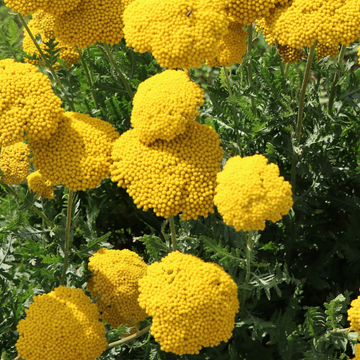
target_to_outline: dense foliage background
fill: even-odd
[[[205,89],[206,100],[201,109],[200,123],[211,125],[220,135],[224,152],[224,160],[239,153],[238,134],[245,155],[262,154],[280,167],[281,175],[290,182],[293,153],[298,153],[297,179],[294,204],[289,214],[276,224],[268,223],[265,230],[255,234],[250,282],[244,284],[246,272],[245,258],[247,235],[225,225],[218,213],[198,220],[182,221],[179,216],[175,219],[179,250],[219,264],[232,275],[239,288],[239,299],[247,298],[237,315],[233,338],[217,347],[203,349],[199,355],[179,356],[161,351],[159,344],[147,335],[124,345],[108,350],[100,359],[260,359],[347,359],[352,356],[358,333],[350,332],[346,313],[351,301],[359,295],[360,279],[360,86],[360,73],[355,44],[347,49],[343,64],[338,65],[335,59],[326,58],[312,63],[311,76],[305,100],[302,136],[299,144],[294,134],[305,59],[297,64],[291,64],[286,78],[280,72],[281,59],[274,47],[268,47],[261,35],[253,41],[252,59],[246,55],[242,64],[229,67],[230,89],[223,68],[209,68],[191,69],[191,78]],[[17,356],[15,346],[18,337],[16,326],[35,295],[49,292],[59,285],[63,259],[63,241],[66,216],[67,189],[57,185],[55,200],[36,200],[25,183],[14,187],[11,193],[2,186],[0,190],[0,359],[13,359]],[[85,288],[88,275],[86,259],[100,247],[135,250],[148,263],[158,260],[172,250],[168,221],[138,209],[125,191],[107,178],[96,189],[76,193],[72,225],[70,263],[66,285]],[[121,133],[130,129],[131,99],[98,44],[84,51],[84,58],[93,75],[94,83],[90,88],[81,62],[69,68],[63,67],[57,72],[77,111],[108,121]],[[136,53],[122,42],[110,48],[117,64],[129,81],[134,93],[140,82],[163,70],[151,55]],[[16,17],[0,2],[0,26],[5,37],[0,39],[0,59],[16,56],[23,59],[26,55],[21,50],[22,29]],[[335,113],[327,114],[326,107],[335,72],[341,77],[336,90]],[[246,68],[251,60],[253,74],[253,86],[248,85]],[[122,329],[108,331],[109,341],[117,340]],[[239,120],[239,133],[234,132],[233,107]],[[252,111],[250,98],[255,98],[256,114]],[[63,99],[62,91],[54,85],[54,91]],[[46,215],[48,223],[38,216],[39,211]],[[90,92],[96,92],[97,106]],[[42,68],[43,72],[53,81],[51,74]]]

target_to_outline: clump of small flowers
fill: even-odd
[[[61,101],[53,92],[49,78],[38,71],[36,67],[30,64],[19,63],[9,59],[0,60],[0,146],[28,139],[33,141],[48,140],[55,132],[62,115]]]
[[[316,61],[317,60],[318,61],[328,56],[335,58],[338,54],[340,49],[338,44],[333,45],[335,44],[326,45],[322,43],[319,42],[316,47],[317,53]]]
[[[34,296],[34,301],[26,311],[26,318],[20,321],[17,327],[19,334],[19,338],[16,345],[19,357],[28,360],[50,359],[55,360],[93,360],[99,357],[105,350],[107,344],[105,336],[105,328],[102,322],[99,321],[99,313],[95,304],[91,304],[90,300],[81,289],[77,289],[60,286],[55,290],[43,295]]]
[[[215,58],[210,60],[208,59],[206,63],[207,65],[213,67],[224,66],[230,66],[236,63],[242,63],[243,57],[247,51],[247,47],[245,41],[247,36],[247,32],[243,30],[244,24],[239,23],[235,22],[230,22],[228,30],[230,31],[223,37],[224,38],[220,41],[218,51]]]
[[[145,212],[151,207],[157,215],[167,218],[171,215],[176,215],[182,212],[182,220],[196,218],[200,215],[206,217],[213,212],[213,201],[216,175],[219,171],[223,154],[218,135],[211,127],[190,120],[186,126],[186,131],[170,141],[162,140],[157,140],[149,145],[143,144],[136,128],[126,132],[115,142],[112,154],[114,163],[111,167],[111,181],[118,182],[118,186],[124,187],[133,199],[138,208],[142,208]]]
[[[218,174],[216,192],[214,202],[223,218],[226,224],[234,226],[237,231],[241,230],[245,231],[250,230],[264,230],[266,219],[274,222],[279,221],[282,217],[288,213],[293,204],[291,186],[280,174],[278,166],[272,163],[268,165],[268,160],[261,154],[242,158],[238,156],[229,159],[224,167],[222,172]]]
[[[238,291],[236,283],[219,265],[212,263],[207,263],[193,255],[185,254],[176,251],[163,258],[160,262],[156,262],[148,266],[148,272],[139,282],[139,303],[153,319],[151,333],[156,341],[160,342],[162,350],[180,355],[187,354],[198,354],[203,347],[215,346],[224,341],[228,341],[231,336],[234,326],[235,314],[239,311]]]
[[[352,306],[348,309],[348,316],[347,320],[350,321],[350,329],[359,333],[360,333],[360,296],[358,296],[358,298],[353,300],[350,305]]]
[[[42,197],[42,198],[53,199],[54,197],[54,187],[49,180],[44,179],[44,178],[39,171],[36,171],[27,176],[28,186],[30,190],[32,190],[37,198]]]
[[[161,66],[172,69],[181,67],[185,69],[193,67],[200,67],[205,60],[215,58],[218,50],[219,44],[228,31],[228,20],[226,14],[225,2],[221,0],[212,0],[211,2],[203,0],[136,0],[127,7],[124,13],[124,32],[127,45],[142,53],[149,51],[156,58]]]
[[[72,10],[66,12],[61,15],[56,17],[55,31],[56,37],[64,43],[70,46],[77,46],[81,48],[100,42],[104,42],[110,44],[118,44],[124,36],[123,29],[123,13],[125,9],[133,0],[81,0],[80,4]]]
[[[199,114],[198,107],[204,104],[204,91],[198,85],[191,81],[189,77],[184,71],[168,70],[151,77],[140,84],[133,100],[133,108],[131,118],[131,123],[138,133],[142,142],[149,144],[158,139],[170,141],[178,135],[183,134],[186,130],[186,125],[189,121],[193,121]]]
[[[360,360],[360,343],[358,343],[355,348],[355,357],[350,360]]]
[[[121,324],[130,326],[134,326],[131,321],[138,323],[146,318],[146,312],[140,307],[137,299],[139,294],[138,287],[138,281],[147,273],[147,264],[136,253],[126,249],[122,250],[109,250],[105,248],[100,248],[89,260],[88,267],[90,271],[94,272],[87,284],[87,289],[91,294],[93,298],[97,297],[101,295],[101,299],[97,303],[98,308],[102,313],[101,318],[107,322],[114,328],[118,328]]]
[[[18,184],[26,180],[30,170],[30,165],[29,161],[30,151],[27,144],[20,141],[13,144],[9,144],[2,147],[0,155],[0,169],[4,176],[0,176],[0,180],[7,184],[12,185]]]
[[[96,187],[105,178],[110,174],[111,154],[113,143],[119,136],[112,125],[105,121],[92,117],[88,115],[74,112],[65,112],[62,117],[57,130],[50,140],[44,141],[30,141],[30,147],[35,156],[32,160],[36,169],[40,171],[42,175],[54,185],[62,184],[74,191],[91,189]]]

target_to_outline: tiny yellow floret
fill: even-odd
[[[137,130],[142,142],[149,144],[159,139],[170,141],[178,135],[183,134],[186,130],[186,125],[189,121],[193,121],[199,114],[198,107],[204,104],[204,91],[195,83],[191,81],[189,77],[184,71],[167,70],[159,74],[153,76],[140,84],[133,100],[133,108],[131,116],[131,122],[133,126]]]
[[[52,360],[94,360],[99,357],[105,350],[107,344],[105,336],[105,328],[102,322],[99,321],[99,313],[95,304],[91,304],[91,300],[85,294],[82,289],[69,288],[60,286],[53,291],[42,295],[34,296],[34,301],[25,312],[27,314],[26,318],[20,321],[17,327],[19,334],[19,338],[16,344],[16,348],[18,352],[18,356],[24,359],[29,360],[51,359]]]
[[[39,171],[34,171],[36,172],[31,173],[27,178],[29,189],[32,190],[37,198],[41,197],[49,199],[53,199],[54,197],[54,187],[49,180],[44,179],[44,178]]]
[[[226,224],[234,226],[237,231],[241,230],[245,231],[250,230],[264,230],[266,219],[274,222],[279,221],[282,217],[288,213],[293,204],[291,186],[279,173],[279,168],[275,163],[267,164],[268,160],[261,154],[242,158],[238,156],[229,159],[225,165],[222,172],[218,174],[216,192],[214,202],[223,218]]]
[[[234,327],[235,315],[239,310],[238,291],[236,283],[219,265],[212,263],[207,263],[193,255],[185,254],[176,251],[163,258],[160,262],[156,262],[148,266],[148,272],[139,282],[139,303],[153,319],[151,333],[156,341],[160,342],[162,350],[180,355],[187,354],[198,354],[203,347],[211,347],[219,344],[223,341],[228,341],[231,336]]]
[[[348,310],[348,317],[347,319],[350,323],[350,329],[359,333],[360,333],[360,296],[359,296],[351,302],[351,306]]]
[[[138,287],[138,281],[147,273],[147,264],[134,252],[126,249],[122,250],[109,250],[105,248],[100,248],[94,255],[90,257],[88,267],[91,272],[94,272],[87,284],[87,289],[91,294],[93,298],[103,295],[97,303],[99,309],[102,313],[101,318],[107,322],[114,328],[118,328],[122,323],[132,327],[131,320],[137,323],[144,320],[147,316],[144,310],[140,307],[137,299],[139,294]]]

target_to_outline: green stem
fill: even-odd
[[[171,235],[173,251],[176,251],[177,249],[176,230],[175,232],[174,216],[172,215],[170,215],[169,218],[170,227],[171,231]]]
[[[280,71],[283,78],[285,78],[285,74],[283,66],[283,62],[281,60],[280,65]],[[279,47],[279,44],[277,39],[275,39],[275,45],[278,51]]]
[[[0,27],[0,35],[3,39],[5,43],[10,51],[13,57],[16,62],[18,61],[16,54],[13,48],[7,39],[4,33],[1,28],[1,25]]]
[[[286,63],[284,74],[284,77],[287,78],[289,71],[290,67],[290,63]]]
[[[244,283],[245,286],[249,283],[251,271],[251,260],[252,242],[253,238],[252,234],[253,232],[251,229],[248,233],[248,241],[246,251],[246,275]],[[242,299],[241,306],[242,312],[241,310],[242,315],[244,314],[246,298],[246,292],[244,289]]]
[[[19,18],[29,35],[45,63],[46,66],[50,71],[56,82],[59,88],[61,89],[63,98],[66,102],[71,110],[75,112],[75,110],[74,106],[72,102],[68,97],[65,92],[65,90],[61,82],[51,64],[48,59],[44,56],[44,54],[35,39],[31,31],[27,25],[24,18],[22,14],[18,13]]]
[[[68,263],[69,243],[70,239],[71,221],[72,215],[73,195],[73,190],[69,190],[68,196],[67,213],[67,219],[65,233],[65,248],[64,257],[63,270],[60,282],[60,285],[64,285],[67,267],[68,267]]]
[[[91,62],[89,65],[89,71],[91,82],[94,83],[94,77],[91,65]],[[90,53],[89,47],[86,48],[88,58],[90,59],[91,58]]]
[[[331,87],[329,100],[328,104],[328,108],[327,110],[328,114],[332,115],[333,111],[333,106],[335,97],[336,89],[336,85],[339,80],[340,76],[339,72],[337,72],[334,77],[334,79]],[[346,46],[342,45],[338,57],[338,63],[341,68],[344,57],[346,49]]]
[[[133,93],[129,83],[125,77],[122,73],[117,65],[111,52],[108,44],[107,43],[103,43],[107,56],[111,64],[115,70],[115,71],[123,83],[131,99],[133,99]]]
[[[129,336],[125,338],[111,343],[106,346],[106,349],[110,349],[116,346],[121,345],[137,338],[145,334],[150,330],[151,326],[152,325],[150,325],[145,328],[141,330],[135,334]]]
[[[9,208],[9,217],[11,221],[12,218],[11,203],[11,201],[10,192],[9,194],[8,192],[8,196]]]
[[[82,63],[87,80],[89,85],[91,94],[95,104],[96,108],[99,109],[99,107],[95,93],[93,89],[93,82],[90,76],[88,68],[86,63],[83,57],[81,50],[80,51],[76,45],[76,49],[80,57],[80,59]]]
[[[239,131],[238,120],[236,113],[236,106],[234,102],[233,95],[227,70],[225,66],[223,66],[224,71],[228,89],[229,94],[231,99],[232,105],[233,121],[234,121],[236,137],[237,139],[237,143],[240,150],[240,154],[243,158],[244,156],[244,154],[242,146],[240,139]]]
[[[306,65],[305,72],[302,84],[301,92],[300,96],[298,113],[296,131],[296,135],[297,143],[300,144],[301,132],[302,123],[303,119],[303,110],[307,85],[309,80],[310,75],[311,65],[316,45],[316,43],[310,47]],[[298,153],[294,152],[293,156],[291,176],[292,192],[295,193],[296,183],[296,168],[298,157]]]
[[[252,45],[253,33],[252,22],[248,27],[248,37],[247,50],[247,54],[249,59],[247,68],[248,76],[248,81],[249,87],[253,87],[252,70]],[[252,111],[255,117],[256,115],[257,117],[257,112],[256,107],[255,100],[253,96],[250,97],[251,101]]]
[[[45,237],[46,236],[42,235],[42,245],[44,249],[46,245],[45,242]],[[41,201],[42,211],[44,211],[44,204],[43,197],[41,197]],[[45,222],[43,218],[42,220],[42,227],[44,230],[45,226]]]

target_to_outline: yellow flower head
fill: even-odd
[[[83,0],[30,0],[32,1],[26,0],[5,0],[5,5],[15,11],[22,13],[27,16],[30,13],[36,12],[38,10],[43,10],[55,16],[61,15],[63,13],[71,10],[75,8]]]
[[[305,57],[305,55],[301,49],[302,48],[298,49],[293,48],[288,45],[281,45],[279,44],[278,48],[278,52],[282,57],[282,62],[288,63],[292,63],[299,62],[301,58]]]
[[[27,176],[28,185],[30,190],[32,190],[37,198],[41,197],[49,199],[53,199],[54,197],[54,187],[49,180],[44,179],[42,175],[41,175],[39,171],[36,171]]]
[[[42,11],[37,11],[39,12],[35,13],[33,19],[29,21],[28,25],[30,30],[35,38],[39,35],[41,35],[41,42],[38,44],[44,53],[47,47],[44,43],[49,41],[50,39],[55,37],[54,35],[55,17],[49,14]],[[66,67],[70,67],[74,63],[78,62],[80,58],[76,48],[68,46],[61,41],[55,40],[58,44],[55,48],[55,50],[60,49],[59,58],[66,62]],[[23,45],[23,49],[25,52],[33,54],[35,52],[38,57],[42,57],[41,56],[33,42],[27,32],[26,30],[24,33]],[[29,59],[25,59],[25,61],[34,65],[46,65],[43,61]]]
[[[93,360],[99,357],[105,350],[107,343],[105,337],[105,327],[99,320],[99,313],[95,304],[91,304],[90,300],[81,289],[68,288],[63,286],[60,286],[53,291],[47,294],[34,296],[34,301],[26,311],[26,319],[20,320],[17,329],[19,333],[19,338],[16,344],[19,357],[29,360],[49,359],[56,360]]]
[[[356,347],[355,348],[355,357],[349,360],[360,360],[360,343],[357,343]]]
[[[183,71],[167,70],[146,80],[140,84],[133,100],[133,107],[131,119],[131,123],[138,133],[142,142],[149,144],[158,139],[170,141],[178,135],[185,132],[187,123],[193,120],[199,115],[198,106],[203,105],[204,99],[204,91],[196,84],[190,80],[188,75]]]
[[[180,355],[187,354],[198,354],[202,347],[216,346],[222,341],[228,341],[231,336],[234,325],[235,315],[239,309],[238,292],[236,283],[218,264],[208,263],[192,255],[184,254],[177,251],[171,253],[160,261],[149,265],[147,274],[139,282],[139,303],[153,319],[151,333],[160,344],[162,350]]]
[[[263,17],[267,17],[271,15],[271,10],[275,8],[276,5],[283,5],[287,4],[290,0],[261,0],[263,1],[255,0],[225,0],[228,11],[228,15],[231,20],[235,22],[244,23],[250,25],[258,19]]]
[[[139,294],[138,287],[138,281],[147,273],[147,264],[136,253],[129,250],[109,250],[105,248],[100,248],[89,260],[88,269],[94,273],[88,282],[87,289],[91,294],[93,298],[103,295],[97,303],[99,309],[102,313],[101,318],[110,324],[114,328],[118,328],[122,323],[132,327],[131,319],[135,322],[139,322],[145,319],[147,315],[144,310],[140,307],[137,299]]]
[[[102,180],[108,176],[111,162],[111,152],[113,143],[119,136],[112,125],[105,121],[82,114],[74,112],[66,112],[63,116],[56,132],[48,141],[35,141],[30,143],[30,147],[35,156],[32,160],[35,166],[45,178],[49,180],[54,185],[62,184],[75,191],[95,188]]]
[[[0,60],[0,145],[4,145],[27,139],[39,141],[49,139],[55,132],[62,115],[61,100],[53,93],[50,80],[46,76],[39,72],[35,66],[12,61],[6,60]]]
[[[29,173],[30,167],[29,159],[30,153],[28,145],[22,142],[18,142],[16,143],[7,145],[2,147],[0,151],[0,169],[3,173],[4,177],[2,175],[0,178],[4,183],[11,185],[19,184],[21,182],[25,181]]]
[[[214,0],[210,1],[200,0],[136,0],[124,11],[124,32],[127,45],[142,53],[149,51],[158,61],[161,66],[171,68],[183,68],[200,67],[205,60],[215,58],[220,41],[228,31],[228,21],[225,10],[225,4],[223,0]]]
[[[359,297],[351,302],[351,306],[348,310],[348,316],[347,320],[350,321],[350,329],[359,333],[360,333],[360,296],[357,296]]]
[[[125,188],[137,206],[145,211],[152,208],[157,215],[167,218],[171,215],[178,215],[181,211],[183,220],[192,218],[196,219],[199,215],[207,217],[209,212],[213,212],[213,200],[216,175],[219,171],[222,158],[222,150],[217,133],[210,127],[192,121],[187,124],[185,132],[170,141],[158,140],[149,145],[142,144],[136,129],[127,131],[115,142],[112,156],[114,163],[111,168],[111,180]]]
[[[123,31],[123,13],[125,9],[133,0],[82,0],[78,7],[71,11],[64,13],[56,18],[56,24],[55,29],[56,37],[61,40],[66,44],[70,46],[77,46],[81,48],[100,42],[104,42],[110,44],[118,44],[124,36]]]
[[[332,45],[333,44],[327,45],[326,45],[322,43],[318,43],[316,47],[317,53],[317,58],[316,60],[318,61],[330,55],[330,57],[334,58],[335,57],[338,55],[339,51],[339,46],[338,44]]]
[[[360,28],[356,25],[360,23],[360,17],[359,2],[352,0],[314,0],[309,3],[309,0],[293,0],[291,5],[287,7],[280,7],[273,12],[272,16],[266,18],[266,22],[269,32],[282,44],[286,44],[294,48],[298,49],[305,46],[309,47],[313,45],[316,40],[327,46],[335,46],[340,43],[347,46],[359,37],[360,33]]]
[[[223,171],[217,175],[217,180],[218,184],[215,190],[216,194],[214,200],[219,212],[227,225],[233,225],[237,231],[241,230],[245,231],[250,230],[263,230],[265,227],[265,220],[269,220],[275,222],[281,219],[283,215],[287,214],[293,204],[291,186],[283,177],[279,176],[279,170],[278,166],[272,163],[267,165],[268,160],[261,154],[242,158],[238,156],[229,159],[224,167]]]
[[[236,63],[242,63],[243,59],[243,55],[245,55],[247,48],[245,41],[247,36],[247,32],[243,30],[244,24],[234,22],[230,22],[229,27],[229,31],[223,38],[220,42],[218,51],[215,58],[211,60],[207,60],[206,64],[211,67],[226,66],[230,66]]]

